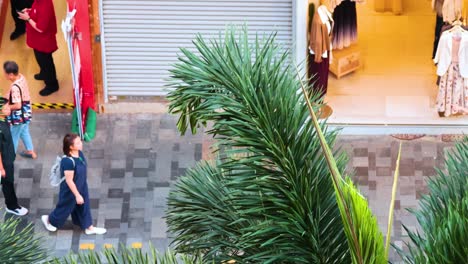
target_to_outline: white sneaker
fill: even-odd
[[[48,215],[42,215],[41,218],[42,222],[47,230],[51,232],[53,232],[57,231],[57,228],[50,224],[48,219]]]
[[[106,233],[108,231],[104,228],[93,227],[90,231],[90,229],[85,229],[85,234],[90,235],[102,235]]]
[[[11,209],[6,208],[6,212],[19,216],[23,216],[27,214],[28,214],[28,209],[24,208],[25,207],[21,207],[13,210],[9,210]]]

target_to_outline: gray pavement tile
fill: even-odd
[[[125,176],[125,170],[121,169],[110,169],[110,177],[113,178],[124,178]]]
[[[148,169],[139,168],[135,168],[131,171],[133,172],[133,176],[136,177],[148,177]]]
[[[151,243],[158,251],[159,252],[163,253],[167,251],[167,250],[170,246],[171,240],[167,238],[151,238]]]
[[[164,217],[167,206],[166,202],[170,191],[177,179],[196,164],[205,155],[213,141],[209,136],[202,136],[203,128],[198,134],[181,136],[176,127],[177,117],[167,114],[107,115],[99,115],[97,135],[93,142],[84,142],[84,151],[89,163],[88,180],[90,191],[93,223],[108,228],[108,232],[105,236],[91,237],[87,236],[69,220],[59,232],[53,233],[46,232],[39,218],[43,214],[49,214],[56,204],[59,188],[49,187],[48,174],[56,156],[61,154],[61,142],[63,135],[69,131],[71,114],[36,114],[31,130],[36,150],[40,156],[36,161],[18,157],[15,163],[16,189],[21,203],[30,207],[30,214],[24,218],[22,224],[33,223],[36,231],[43,233],[45,237],[45,246],[53,250],[55,256],[67,255],[70,250],[77,252],[81,243],[93,243],[97,249],[103,248],[106,243],[116,248],[123,244],[142,243],[144,249],[151,243],[161,251],[165,251],[171,242]],[[380,226],[383,231],[387,224],[388,202],[391,192],[395,163],[398,147],[398,141],[388,136],[340,136],[337,143],[350,157],[349,171],[355,171],[355,180],[364,194],[369,200],[369,204],[378,217]],[[411,228],[417,228],[416,219],[406,212],[406,208],[417,208],[421,194],[427,193],[426,177],[435,175],[434,166],[443,164],[443,158],[452,147],[453,143],[444,143],[437,139],[411,141],[405,142],[401,163],[401,181],[398,189],[392,241],[401,245],[407,238],[400,224],[403,223]],[[0,207],[4,205],[3,195],[0,194]],[[44,140],[40,135],[48,135]],[[0,209],[0,215],[5,210]]]
[[[166,238],[167,236],[166,231],[167,233],[167,226],[165,220],[161,218],[156,217],[152,219],[151,237],[154,238]]]
[[[135,158],[133,161],[133,168],[148,169],[149,169],[150,165],[150,162],[148,158]]]
[[[24,168],[26,169],[20,169],[18,175],[19,178],[32,178],[34,173],[34,169],[28,169]]]
[[[108,192],[108,197],[111,198],[123,198],[123,189],[115,188],[111,189],[109,189]]]

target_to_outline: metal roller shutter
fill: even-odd
[[[240,25],[247,24],[253,38],[255,32],[264,33],[278,32],[278,40],[291,48],[293,33],[293,0],[207,0],[203,1],[185,0],[172,1],[144,0],[102,0],[101,12],[102,12],[105,84],[108,96],[159,96],[167,94],[168,90],[165,86],[171,65],[176,62],[178,53],[180,48],[194,46],[191,42],[197,33],[204,35],[216,36],[225,29],[227,24],[231,23]]]

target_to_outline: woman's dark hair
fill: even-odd
[[[64,136],[63,143],[63,151],[64,155],[68,156],[72,155],[70,153],[70,148],[74,143],[75,139],[79,137],[78,135],[73,133],[69,133]]]
[[[17,63],[13,61],[6,61],[3,65],[3,66],[5,73],[10,74],[18,75],[19,71],[19,67]]]

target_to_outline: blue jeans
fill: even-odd
[[[21,137],[21,139],[27,151],[33,151],[34,149],[31,136],[29,130],[29,123],[25,123],[27,124],[11,125],[11,128],[10,128],[14,146],[15,152],[16,153],[17,152],[18,142]]]

